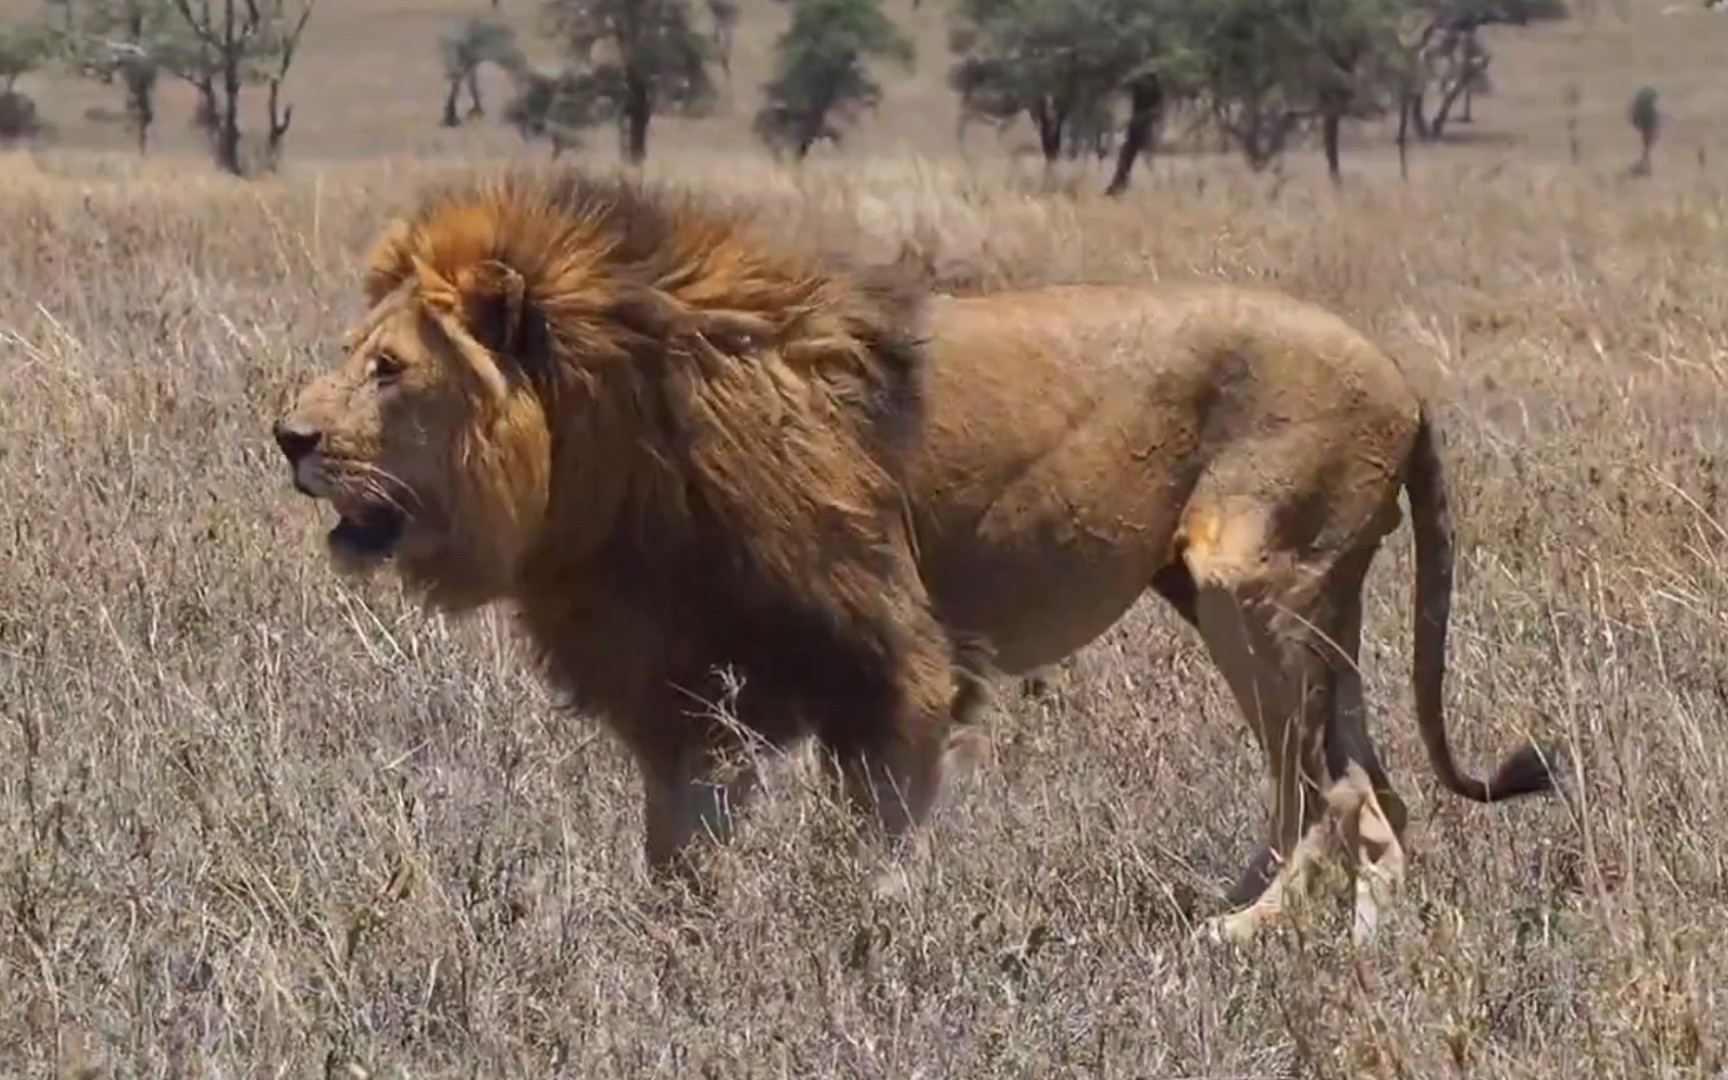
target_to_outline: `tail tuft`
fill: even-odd
[[[1567,768],[1564,756],[1557,746],[1530,743],[1508,755],[1485,786],[1483,802],[1495,802],[1524,795],[1550,792],[1560,787]]]

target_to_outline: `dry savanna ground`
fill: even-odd
[[[1728,1066],[1728,530],[1728,184],[1704,151],[1717,144],[1701,57],[1720,57],[1717,22],[1676,33],[1652,8],[1645,21],[1676,50],[1639,60],[1684,86],[1675,138],[1701,151],[1660,157],[1654,180],[1624,180],[1630,137],[1576,169],[1554,154],[1552,79],[1509,71],[1480,121],[1525,142],[1425,153],[1408,186],[1383,167],[1333,193],[1306,166],[1289,180],[1247,176],[1228,161],[1168,163],[1121,201],[1044,187],[999,160],[862,152],[794,174],[739,148],[671,146],[649,169],[767,209],[763,231],[888,256],[902,240],[922,246],[944,285],[970,289],[1059,280],[1223,279],[1273,284],[1335,307],[1390,347],[1439,407],[1461,536],[1448,701],[1459,756],[1478,772],[1525,734],[1560,739],[1574,760],[1574,796],[1485,809],[1443,793],[1429,776],[1411,720],[1409,528],[1394,534],[1372,580],[1364,659],[1379,741],[1413,807],[1409,887],[1381,943],[1353,948],[1341,908],[1242,951],[1191,942],[1264,829],[1259,754],[1192,634],[1151,602],[1066,666],[1048,699],[1009,702],[985,760],[955,787],[897,899],[872,899],[804,762],[775,770],[737,845],[713,861],[718,896],[706,908],[658,893],[640,870],[637,778],[616,748],[548,697],[499,617],[447,623],[408,606],[390,581],[340,582],[321,555],[326,515],[292,493],[267,429],[286,392],[331,358],[337,331],[356,311],[356,253],[422,179],[461,163],[301,159],[277,180],[229,183],[199,163],[57,152],[0,161],[0,1004],[0,1074],[11,1076],[858,1076],[862,1077],[1717,1076]],[[1530,62],[1597,70],[1603,132],[1641,74],[1602,73],[1603,42],[1631,38],[1607,20],[1522,43]]]

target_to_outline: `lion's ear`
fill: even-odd
[[[475,339],[497,354],[514,356],[521,344],[527,283],[519,271],[497,260],[485,260],[465,267],[458,272],[455,289],[461,319]]]
[[[422,305],[437,312],[448,315],[459,315],[458,293],[455,285],[431,264],[417,255],[411,253],[406,256],[408,274],[413,277],[414,291]]]

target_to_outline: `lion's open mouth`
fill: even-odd
[[[391,554],[402,537],[405,523],[405,516],[395,507],[376,505],[363,507],[339,506],[339,521],[328,535],[328,541],[333,549],[345,555],[370,559],[383,559]]]

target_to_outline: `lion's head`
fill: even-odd
[[[498,264],[477,267],[458,281],[448,281],[422,262],[413,276],[384,292],[348,338],[340,366],[313,381],[277,426],[277,441],[291,462],[295,486],[306,495],[329,500],[339,517],[327,540],[338,565],[359,571],[395,556],[405,575],[435,589],[453,608],[483,601],[505,589],[546,514],[550,429],[538,398],[524,386],[519,370],[501,364],[477,317],[480,303],[506,303],[521,286],[519,277]],[[482,283],[475,275],[489,270],[496,278]]]
[[[338,564],[359,570],[390,560],[444,609],[465,609],[520,590],[533,569],[556,575],[626,537],[637,553],[678,548],[698,530],[728,534],[757,570],[791,579],[817,571],[837,518],[878,516],[894,494],[893,473],[918,422],[920,352],[909,332],[915,299],[746,240],[738,218],[616,181],[519,173],[436,192],[411,217],[393,223],[374,246],[365,274],[366,314],[349,333],[343,360],[304,389],[275,430],[299,491],[331,502],[339,519],[328,540]]]

